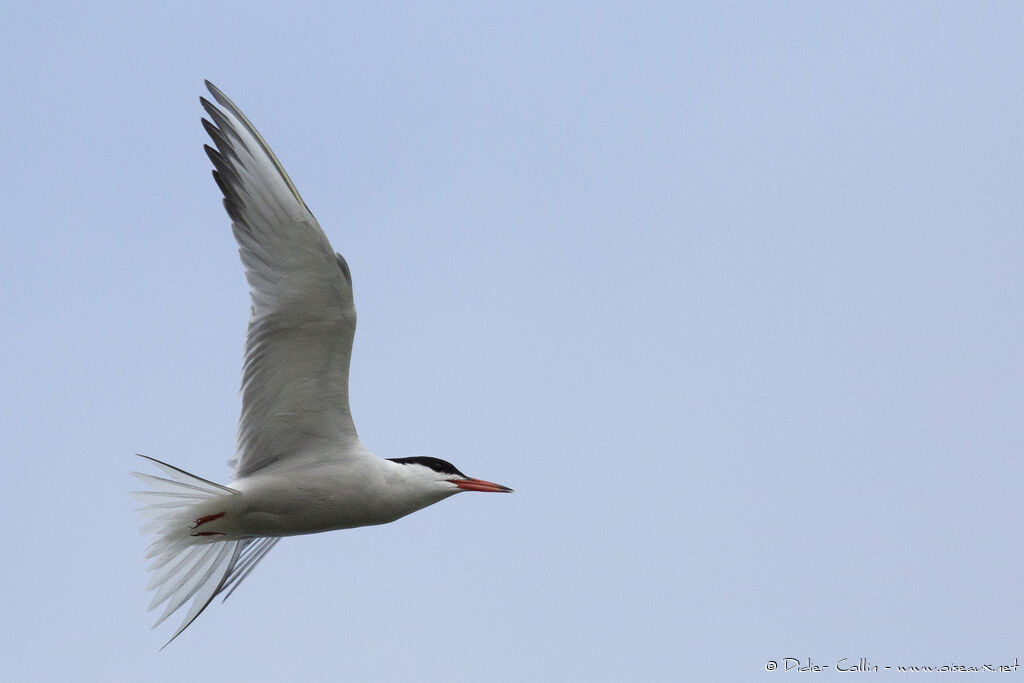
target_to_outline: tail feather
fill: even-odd
[[[149,609],[154,609],[166,602],[166,606],[154,626],[158,626],[188,601],[192,602],[181,624],[169,640],[168,644],[189,626],[218,594],[230,587],[225,600],[279,539],[275,538],[250,538],[222,540],[212,537],[197,537],[192,535],[192,525],[196,519],[195,506],[215,498],[239,494],[235,490],[198,477],[147,456],[143,456],[168,476],[164,477],[135,472],[131,473],[154,490],[134,491],[130,494],[145,505],[138,510],[143,520],[141,530],[153,538],[145,554],[152,575],[146,589],[156,591]]]
[[[227,599],[263,558],[276,544],[281,538],[266,538],[254,539],[253,543],[242,548],[237,562],[230,573],[221,590],[226,592],[223,601]]]
[[[190,578],[194,578],[199,569],[209,558],[210,552],[216,548],[215,544],[207,544],[203,546],[194,547],[188,551],[183,551],[175,555],[171,560],[177,560],[173,565],[169,562],[165,565],[153,570],[154,574],[147,586],[147,590],[157,590],[148,608],[150,610],[154,609],[173,596],[177,595],[182,600],[171,600],[167,608],[172,612],[189,596],[188,591],[180,591]],[[162,621],[169,613],[161,617]]]
[[[194,598],[182,622],[168,642],[172,641],[191,624],[208,605],[219,591],[230,570],[242,541],[231,541],[209,544],[202,549],[200,559],[196,566],[172,595],[163,613],[154,626],[161,623],[188,600]]]

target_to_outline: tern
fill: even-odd
[[[156,592],[149,609],[167,603],[154,628],[192,599],[190,607],[168,644],[181,634],[220,593],[226,599],[282,537],[388,523],[463,491],[512,492],[508,487],[467,476],[449,462],[433,457],[377,458],[358,439],[349,406],[349,368],[356,321],[351,274],[345,259],[335,251],[272,150],[236,105],[209,81],[205,83],[215,103],[199,98],[210,119],[201,120],[215,147],[205,145],[240,252],[252,299],[244,356],[241,411],[231,484],[223,486],[144,455],[163,475],[132,472],[153,490],[132,492],[141,503],[142,529],[152,540],[146,553],[152,577],[147,588]]]

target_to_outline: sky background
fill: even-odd
[[[4,3],[0,8],[0,135],[3,247],[0,251],[0,446],[3,452],[3,669],[11,680],[267,681],[276,680],[467,681],[780,680],[787,656],[820,665],[1002,665],[1024,660],[1024,583],[1021,498],[1024,443],[1024,10],[1019,3],[192,3]],[[449,459],[468,474],[515,487],[512,496],[463,494],[390,525],[284,540],[225,604],[216,603],[164,652],[178,617],[153,632],[130,470],[142,467],[137,451],[224,483],[233,449],[248,295],[235,245],[204,153],[199,100],[206,77],[222,88],[263,132],[353,274],[359,317],[351,379],[352,408],[363,443],[382,457],[426,455]]]

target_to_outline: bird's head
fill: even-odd
[[[512,492],[512,489],[495,483],[469,477],[465,475],[449,462],[434,457],[407,457],[390,460],[409,468],[410,473],[414,472],[418,479],[435,482],[446,491],[449,495],[463,491],[498,492]]]

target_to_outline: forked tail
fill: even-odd
[[[181,624],[169,640],[168,644],[189,626],[219,593],[225,592],[225,600],[279,539],[275,538],[251,538],[223,540],[193,531],[197,524],[194,511],[198,505],[213,499],[239,494],[235,490],[206,480],[147,456],[143,456],[168,476],[164,477],[136,472],[130,473],[153,488],[149,491],[134,491],[130,494],[145,505],[138,510],[143,519],[141,531],[153,538],[146,553],[152,575],[146,589],[157,591],[148,609],[167,603],[154,628],[161,623],[191,598],[192,602]]]

